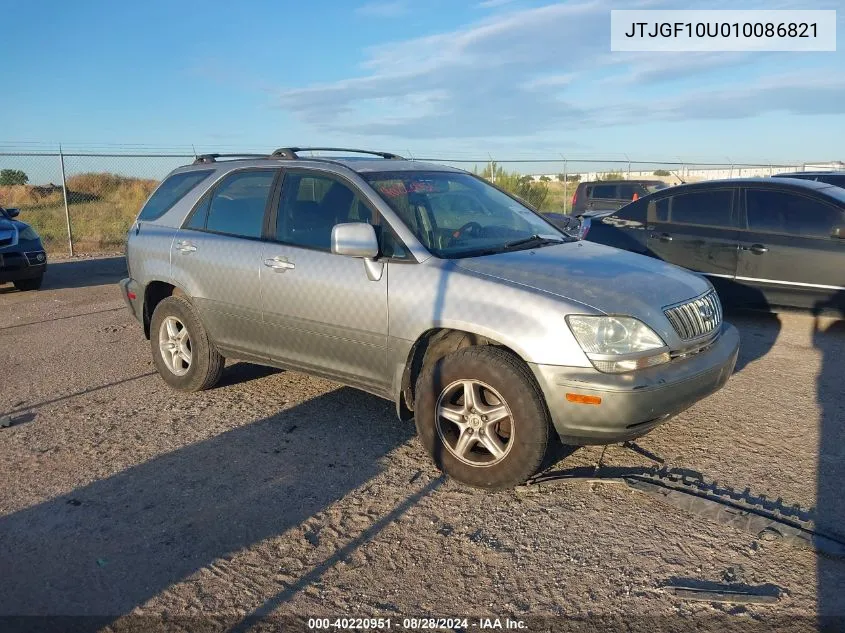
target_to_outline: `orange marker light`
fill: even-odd
[[[573,393],[566,393],[566,399],[567,401],[580,404],[597,405],[601,404],[601,397],[597,396],[586,395]]]

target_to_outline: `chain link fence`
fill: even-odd
[[[21,221],[32,224],[42,237],[51,256],[122,251],[126,234],[142,204],[164,176],[173,169],[192,161],[195,154],[177,153],[124,153],[0,152],[0,206],[21,209]],[[721,178],[767,176],[784,171],[803,170],[803,164],[752,164],[672,161],[650,161],[554,157],[531,159],[462,158],[414,157],[414,159],[450,165],[477,173],[527,200],[543,212],[568,213],[572,195],[579,182],[601,179],[659,179],[671,184]]]

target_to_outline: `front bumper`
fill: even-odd
[[[131,278],[124,278],[119,283],[124,301],[134,317],[143,325],[143,291],[139,283]]]
[[[0,283],[37,278],[43,276],[47,267],[47,259],[46,254],[43,250],[31,251],[8,251],[0,250]]]
[[[615,443],[639,437],[721,388],[733,372],[739,349],[739,335],[735,327],[725,323],[719,336],[709,348],[691,357],[674,360],[666,364],[643,370],[621,374],[606,374],[594,369],[530,364],[544,393],[554,426],[564,443],[578,445]],[[567,400],[566,393],[600,397],[601,404],[582,404]]]

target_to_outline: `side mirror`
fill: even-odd
[[[376,258],[379,253],[378,239],[372,225],[362,222],[336,224],[332,229],[331,238],[331,253],[359,258]]]
[[[21,211],[17,208],[7,208],[5,210],[9,217],[13,218],[19,216],[20,212]]]

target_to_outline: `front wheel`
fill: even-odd
[[[34,291],[40,289],[43,281],[43,275],[37,277],[28,279],[24,279],[18,280],[13,282],[14,286],[20,291]]]
[[[543,396],[530,371],[520,359],[499,348],[484,346],[459,349],[425,368],[417,381],[415,397],[415,421],[419,437],[439,468],[457,480],[472,486],[489,489],[503,489],[519,485],[535,473],[542,463],[549,443],[551,424]]]
[[[184,391],[198,391],[211,388],[219,381],[223,371],[225,360],[209,337],[192,305],[183,297],[171,296],[162,300],[154,310],[150,327],[150,340],[154,363],[158,372],[166,383],[176,389]]]

